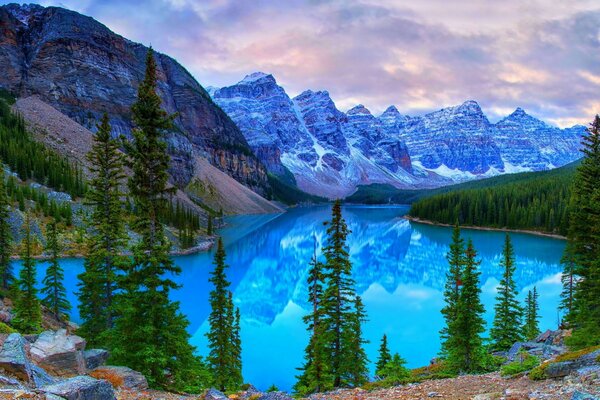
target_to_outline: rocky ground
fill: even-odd
[[[564,379],[537,381],[532,381],[526,376],[515,378],[502,378],[498,372],[484,375],[472,375],[449,379],[427,381],[419,384],[412,384],[369,392],[359,389],[338,391],[331,393],[310,396],[310,400],[389,400],[412,400],[436,398],[442,399],[463,400],[519,400],[523,399],[550,400],[584,399],[589,400],[600,398],[600,368],[594,374]]]
[[[200,395],[186,395],[149,390],[145,376],[126,367],[105,365],[109,355],[105,349],[88,349],[85,340],[74,334],[76,326],[59,322],[44,314],[44,332],[36,335],[22,335],[18,333],[0,333],[0,399],[79,400],[293,400],[288,394],[280,392],[263,393],[251,386],[242,392],[229,396],[212,389]],[[600,346],[576,352],[568,352],[563,342],[569,331],[547,331],[533,341],[515,344],[504,356],[517,362],[524,351],[543,360],[542,364],[532,371],[526,371],[513,377],[504,377],[499,373],[461,376],[449,379],[436,379],[378,390],[349,389],[314,395],[305,400],[412,400],[436,398],[444,399],[495,400],[600,400]],[[11,310],[5,303],[0,309],[0,319],[6,331],[10,330],[5,323],[10,322]],[[422,368],[416,376],[424,377],[433,368]],[[542,380],[532,380],[528,374],[537,376]]]

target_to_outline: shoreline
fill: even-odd
[[[190,255],[197,254],[208,251],[214,246],[215,242],[214,238],[210,238],[212,239],[204,240],[196,245],[187,249],[178,249],[174,251],[170,251],[169,254],[170,257],[184,256]],[[59,256],[59,260],[70,259],[83,259],[87,256],[83,254],[62,254]],[[50,260],[50,256],[42,254],[43,255],[37,255],[31,257],[37,261],[46,261]],[[10,257],[11,261],[18,261],[23,258],[19,255],[11,255]],[[131,256],[131,253],[123,253],[122,256]]]
[[[567,240],[566,236],[538,231],[519,229],[500,228],[466,225],[461,225],[460,228],[463,229],[479,230],[484,231],[491,231],[508,232],[528,234],[532,235],[545,237],[552,238],[560,240]],[[452,224],[441,223],[409,216],[405,215],[403,218],[412,222],[419,223],[427,225],[449,227],[454,227],[454,225]]]

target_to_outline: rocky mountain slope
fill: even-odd
[[[0,76],[0,86],[18,97],[38,96],[41,101],[45,102],[85,127],[94,130],[103,112],[108,112],[115,134],[129,135],[132,128],[130,107],[135,100],[138,83],[143,77],[147,48],[117,35],[92,18],[62,8],[11,4],[0,7],[0,67],[3,72]],[[170,171],[175,185],[183,189],[193,180],[197,158],[204,158],[217,168],[259,193],[266,194],[269,190],[266,169],[249,148],[246,140],[238,128],[224,112],[214,104],[205,90],[183,67],[170,57],[156,53],[159,86],[164,108],[171,113],[177,113],[175,128],[169,135],[168,139],[172,162]]]
[[[251,147],[271,172],[289,180],[293,178],[299,187],[307,192],[335,198],[351,194],[359,184],[385,183],[406,189],[443,186],[452,183],[505,173],[551,169],[579,159],[580,138],[586,127],[578,126],[567,129],[553,127],[527,114],[521,109],[495,124],[491,123],[474,100],[414,118],[402,114],[392,105],[381,116],[374,116],[361,104],[344,113],[339,111],[327,91],[306,91],[292,99],[271,75],[258,72],[247,76],[237,84],[222,88],[210,88],[209,93],[239,126]]]

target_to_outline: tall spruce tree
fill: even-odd
[[[323,392],[331,389],[331,378],[326,360],[327,348],[325,340],[323,317],[323,312],[321,303],[324,289],[324,265],[317,258],[317,246],[316,237],[314,237],[314,243],[313,256],[309,265],[307,281],[308,285],[308,301],[312,309],[309,314],[303,317],[303,321],[307,326],[310,336],[309,342],[305,349],[304,364],[300,369],[301,373],[297,378],[298,380],[294,387],[295,392],[301,395],[307,395],[312,393]]]
[[[10,199],[7,192],[5,176],[3,165],[0,162],[0,286],[4,291],[9,289],[14,279],[11,262],[12,242],[13,241],[9,219],[10,217]]]
[[[135,126],[132,141],[125,143],[132,172],[129,182],[129,190],[135,206],[135,216],[132,226],[140,238],[132,247],[132,260],[126,267],[123,282],[124,293],[119,298],[119,316],[115,323],[114,342],[112,353],[115,362],[119,362],[143,373],[154,387],[180,388],[186,385],[186,374],[197,365],[198,360],[193,354],[194,349],[189,343],[189,335],[186,330],[189,323],[179,310],[179,304],[170,300],[168,294],[179,286],[169,277],[180,273],[180,268],[175,266],[169,255],[171,244],[167,238],[160,218],[168,204],[168,197],[173,191],[167,187],[168,177],[169,157],[164,139],[165,131],[172,127],[172,118],[161,107],[161,100],[157,93],[157,71],[152,49],[148,50],[146,61],[146,74],[138,89],[138,97],[132,108],[132,115]]]
[[[383,371],[387,364],[391,361],[392,357],[391,353],[388,347],[388,343],[387,336],[384,334],[381,340],[379,351],[379,355],[376,364],[375,372],[377,377],[381,378],[385,378]]]
[[[207,333],[209,352],[207,359],[214,380],[213,385],[221,391],[233,391],[238,389],[242,382],[241,367],[241,342],[239,336],[239,316],[238,311],[234,309],[231,292],[229,290],[230,283],[227,279],[226,272],[227,266],[225,260],[226,255],[222,239],[219,238],[214,258],[214,267],[209,281],[214,286],[209,295],[211,310],[208,320],[210,329]]]
[[[462,282],[462,276],[465,263],[465,248],[464,241],[461,237],[460,226],[456,224],[453,231],[450,249],[447,255],[447,259],[449,264],[449,269],[446,275],[446,279],[444,289],[444,295],[445,305],[441,312],[444,316],[445,324],[444,328],[439,332],[442,340],[441,351],[442,356],[446,356],[448,352],[448,347],[453,345],[449,339],[455,335],[450,331],[453,323],[457,316],[457,307],[460,294],[460,289]]]
[[[326,361],[333,379],[332,386],[337,387],[345,386],[351,384],[343,379],[351,375],[354,368],[345,361],[350,358],[346,351],[351,347],[345,345],[345,339],[348,331],[354,328],[351,322],[353,318],[355,298],[354,282],[351,276],[351,267],[346,241],[350,232],[342,215],[341,202],[337,200],[332,207],[332,217],[327,229],[327,244],[323,250],[325,261],[324,275],[325,279],[325,287],[321,304],[323,308],[324,339],[328,346],[327,357]]]
[[[563,265],[563,273],[561,277],[562,288],[561,295],[561,300],[559,308],[564,314],[563,323],[569,324],[570,318],[574,316],[573,310],[575,290],[578,278],[576,272],[575,256],[573,253],[572,243],[568,241],[561,261]]]
[[[21,244],[22,248],[21,258],[22,260],[22,266],[19,275],[19,279],[17,283],[17,297],[15,301],[14,311],[15,317],[13,321],[13,326],[20,331],[26,333],[36,333],[41,330],[41,307],[36,286],[36,264],[33,253],[34,238],[31,231],[31,218],[28,211],[25,216],[25,221],[23,226],[24,236]]]
[[[122,255],[126,247],[127,237],[125,228],[124,195],[122,188],[124,184],[124,156],[119,149],[120,142],[112,138],[108,115],[105,112],[98,127],[91,150],[87,156],[90,166],[90,171],[93,175],[86,196],[86,203],[93,208],[89,220],[90,233],[87,238],[88,253],[84,263],[85,271],[79,275],[79,310],[82,322],[79,332],[91,345],[107,345],[109,332],[113,327],[116,314],[115,305],[115,296],[118,290],[117,282],[119,271],[125,268],[126,258]]]
[[[367,320],[365,309],[360,296],[355,296],[354,312],[351,316],[348,327],[345,332],[346,337],[344,341],[346,346],[345,353],[348,357],[343,361],[346,364],[344,369],[348,371],[347,376],[344,377],[344,381],[348,382],[351,387],[359,387],[368,381],[368,359],[363,346],[368,343],[363,337],[363,333],[362,326]]]
[[[573,295],[573,302],[567,320],[574,331],[568,342],[572,347],[579,348],[600,344],[600,116],[597,114],[582,142],[584,158],[577,170],[572,189],[572,196],[570,204],[570,224],[568,232],[568,244],[567,249],[574,268],[574,273],[569,273],[577,277]]]
[[[539,325],[539,310],[538,297],[539,297],[536,286],[533,290],[529,290],[528,293],[525,304],[525,322],[523,328],[523,335],[526,340],[532,340],[540,334]]]
[[[62,319],[63,314],[71,310],[71,306],[66,296],[66,290],[64,286],[64,271],[59,261],[61,249],[59,234],[60,234],[56,221],[52,221],[47,227],[46,244],[46,251],[50,257],[49,260],[50,264],[46,270],[46,274],[43,280],[43,287],[40,292],[45,296],[42,299],[42,304],[46,306],[54,315],[58,319]]]
[[[451,370],[458,372],[472,373],[482,371],[484,367],[485,350],[483,344],[482,334],[485,330],[485,323],[483,316],[485,311],[480,299],[479,277],[480,273],[476,270],[481,262],[477,260],[477,254],[470,239],[465,249],[464,269],[461,275],[462,284],[456,307],[456,316],[451,323],[449,331],[452,335],[448,340],[447,363]]]
[[[502,268],[502,278],[497,289],[498,293],[496,297],[495,314],[490,335],[494,349],[500,351],[508,350],[514,343],[523,340],[522,324],[523,310],[517,299],[517,293],[516,284],[514,279],[515,265],[514,252],[510,237],[507,233],[503,249],[503,258],[500,264]]]

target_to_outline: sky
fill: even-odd
[[[404,114],[416,115],[461,103],[466,100],[477,100],[492,122],[522,106],[530,114],[562,127],[589,123],[600,110],[600,2],[593,0],[422,0],[415,1],[389,0],[119,0],[39,0],[38,4],[61,6],[94,17],[114,31],[134,41],[148,45],[175,58],[193,74],[203,86],[229,86],[255,71],[271,73],[292,97],[307,89],[327,91],[342,111],[361,103],[378,115],[393,103]]]

